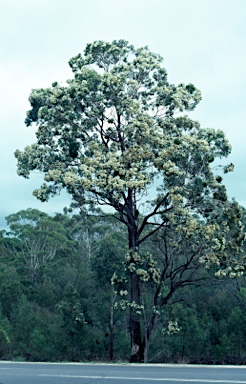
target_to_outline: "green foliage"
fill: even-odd
[[[111,217],[100,216],[88,218],[77,215],[72,216],[60,214],[48,220],[54,220],[62,226],[62,232],[67,240],[42,272],[42,279],[26,280],[26,270],[19,266],[23,256],[23,247],[24,237],[14,238],[2,233],[2,251],[0,258],[0,359],[18,359],[34,361],[71,361],[108,360],[111,356],[111,341],[113,345],[113,359],[127,360],[128,356],[129,333],[128,312],[120,310],[120,299],[126,303],[130,303],[129,288],[130,273],[133,267],[137,269],[141,278],[142,306],[135,309],[135,315],[140,317],[143,330],[148,330],[148,323],[155,314],[156,322],[149,345],[148,358],[150,362],[236,363],[246,362],[246,292],[244,277],[224,281],[220,279],[215,280],[213,268],[204,272],[198,268],[195,259],[191,260],[188,271],[184,270],[185,263],[189,262],[189,252],[182,256],[182,250],[190,248],[189,241],[196,247],[196,237],[192,236],[182,237],[180,231],[174,230],[172,236],[168,233],[166,245],[172,253],[167,253],[165,246],[165,233],[160,232],[145,244],[145,252],[137,253],[125,252],[123,235],[124,231],[120,224],[116,225]],[[125,268],[125,281],[115,281],[121,291],[127,291],[127,295],[116,297],[112,290],[111,278],[114,271],[118,276],[122,276]],[[202,287],[187,284],[170,295],[171,288],[179,282],[188,283],[192,272],[193,283],[202,279]],[[160,291],[158,289],[163,273],[163,268],[167,272]],[[157,279],[153,280],[153,271],[157,268],[161,269]],[[153,301],[158,291],[158,301]],[[202,233],[198,232],[201,242]],[[90,242],[88,247],[88,231]],[[176,243],[172,247],[169,242]],[[117,302],[119,308],[114,308]],[[135,308],[127,306],[130,310]]]
[[[162,65],[163,59],[157,54],[151,52],[147,47],[135,48],[123,39],[110,43],[99,41],[87,45],[84,52],[72,58],[69,63],[74,76],[63,86],[56,82],[50,88],[33,90],[29,98],[31,109],[27,112],[26,126],[35,125],[37,142],[16,153],[18,174],[27,178],[34,169],[43,173],[44,183],[32,193],[40,200],[45,202],[65,188],[72,198],[72,207],[80,208],[84,215],[83,222],[79,220],[78,228],[83,231],[74,242],[79,239],[91,257],[96,249],[96,223],[86,218],[86,213],[100,214],[98,207],[113,207],[115,216],[126,228],[126,243],[131,254],[141,257],[141,248],[145,251],[145,242],[156,235],[160,235],[164,244],[157,256],[162,252],[162,266],[159,257],[153,259],[157,276],[143,262],[138,269],[132,262],[129,271],[130,296],[128,302],[138,311],[143,307],[148,285],[152,294],[152,299],[147,299],[154,309],[149,319],[136,316],[136,311],[130,310],[130,325],[132,349],[132,361],[142,361],[147,355],[148,343],[161,307],[165,306],[177,289],[198,280],[197,271],[200,267],[211,268],[221,277],[228,275],[232,278],[239,277],[245,268],[245,261],[239,257],[245,236],[241,209],[235,201],[230,202],[221,176],[215,174],[212,165],[215,160],[230,155],[231,147],[222,130],[203,128],[186,113],[193,111],[201,99],[201,92],[192,84],[171,84],[167,79],[167,72]],[[31,280],[35,280],[39,265],[47,265],[47,259],[52,260],[61,243],[63,234],[54,225],[59,224],[59,218],[50,225],[50,220],[42,215],[37,221],[34,212],[28,212],[25,225],[20,225],[21,216],[8,219],[14,235],[20,240],[29,239],[38,232],[43,244],[49,247],[53,243],[53,253],[43,252],[40,248],[34,253],[29,241],[24,251],[26,259],[29,250],[28,264]],[[105,262],[111,253],[118,261],[118,255],[113,248],[100,252]],[[233,164],[220,167],[226,173],[233,171]],[[107,282],[114,269],[108,266],[105,278]],[[94,272],[100,275],[100,268],[94,266]],[[53,227],[52,240],[48,235]],[[145,330],[140,329],[144,323]]]
[[[23,290],[23,286],[21,282],[21,278],[17,271],[15,267],[4,263],[0,263],[0,287],[1,307],[3,315],[9,318],[12,310],[14,306],[15,306],[19,303]]]
[[[96,250],[92,259],[92,268],[96,275],[97,281],[103,286],[106,284],[111,284],[111,280],[114,274],[118,271],[121,273],[125,253],[127,250],[124,240],[122,238],[122,232],[112,232],[107,235],[101,240],[98,242],[98,246]]]
[[[4,359],[6,360],[11,358],[11,341],[10,337],[11,331],[11,326],[10,322],[7,318],[2,315],[1,310],[1,306],[0,308],[0,359]]]
[[[44,307],[40,307],[37,303],[27,300],[24,295],[21,302],[13,311],[12,316],[12,324],[13,328],[12,332],[13,338],[13,356],[16,357],[34,361],[49,361],[60,360],[61,341],[63,336],[59,325],[61,321],[58,316],[54,314]]]

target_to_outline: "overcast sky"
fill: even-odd
[[[69,199],[65,194],[61,197],[52,199],[47,203],[40,203],[32,195],[32,191],[42,183],[41,175],[34,175],[29,181],[16,175],[16,161],[13,154],[16,149],[22,149],[35,141],[35,128],[26,128],[24,124],[25,114],[29,107],[28,97],[32,88],[49,87],[53,81],[64,82],[73,75],[67,63],[70,58],[83,51],[87,43],[99,40],[125,39],[137,47],[148,45],[151,51],[161,54],[171,83],[192,83],[202,91],[203,99],[191,117],[198,120],[203,127],[212,127],[224,130],[233,147],[232,155],[225,163],[232,161],[235,165],[235,171],[224,178],[230,197],[235,197],[238,202],[246,207],[246,179],[245,175],[246,155],[246,128],[245,124],[246,102],[246,0],[50,0],[0,0],[0,114],[1,148],[0,154],[1,180],[0,199],[1,203],[0,220],[0,229],[4,224],[4,216],[29,207],[37,208],[50,213],[61,211],[65,204],[69,204]]]

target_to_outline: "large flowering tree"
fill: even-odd
[[[162,66],[162,58],[145,47],[136,49],[126,41],[121,40],[110,43],[99,41],[87,45],[84,52],[71,59],[69,63],[74,75],[64,87],[55,81],[50,88],[33,90],[29,99],[32,108],[27,112],[26,125],[37,124],[37,142],[21,151],[17,150],[15,154],[18,161],[18,174],[28,178],[31,171],[36,170],[43,172],[45,183],[33,193],[40,201],[45,201],[65,188],[73,198],[73,203],[82,209],[98,206],[111,207],[116,211],[118,219],[127,226],[130,264],[130,301],[132,305],[130,320],[131,342],[131,361],[143,361],[144,351],[140,318],[135,315],[134,308],[141,306],[141,282],[144,276],[132,264],[139,263],[140,247],[148,238],[167,227],[173,228],[173,221],[178,220],[180,214],[184,217],[183,226],[181,221],[179,230],[189,225],[188,232],[197,231],[198,223],[203,225],[211,246],[204,249],[201,261],[205,264],[213,263],[219,266],[229,243],[236,253],[242,239],[242,231],[240,222],[232,224],[236,227],[231,238],[229,231],[220,236],[220,230],[225,232],[222,223],[218,226],[211,221],[212,212],[221,212],[231,209],[221,177],[214,174],[211,168],[214,159],[229,155],[231,148],[223,132],[219,130],[201,128],[198,122],[191,119],[182,112],[192,111],[201,99],[201,93],[191,84],[180,84],[176,86],[168,82],[166,70]],[[155,275],[156,284],[162,284],[158,271]],[[233,165],[224,166],[225,173],[233,169]],[[225,242],[222,248],[218,245],[221,241]]]

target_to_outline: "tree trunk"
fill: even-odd
[[[143,360],[143,356],[141,336],[141,328],[139,315],[137,314],[134,308],[131,308],[130,313],[130,321],[131,343],[131,357],[130,362],[142,362]],[[140,305],[140,278],[136,273],[132,273],[131,276],[131,302]]]
[[[130,309],[130,321],[131,347],[131,355],[130,362],[144,362],[144,350],[142,341],[140,317],[136,312],[134,305],[141,306],[140,277],[135,272],[131,272],[130,277],[130,299],[133,306]],[[138,215],[139,213],[136,207],[136,202],[135,197],[133,191],[129,189],[128,192],[127,215],[128,238],[128,242],[129,250],[135,253],[139,252],[138,225]]]
[[[146,329],[145,333],[144,348],[144,362],[148,363],[148,355],[150,340],[152,333],[153,330],[158,320],[158,315],[154,314],[153,314],[148,326]]]
[[[131,355],[130,362],[144,362],[144,351],[141,338],[141,329],[140,318],[135,309],[130,307],[130,323],[131,345]],[[140,276],[133,272],[132,272],[130,276],[131,292],[131,303],[138,305],[141,305],[140,298]],[[132,228],[128,228],[129,244],[129,249],[134,252],[138,252],[137,228]]]
[[[149,344],[152,331],[156,324],[158,317],[156,314],[153,314],[149,324],[147,324],[147,319],[145,319],[144,324],[144,332],[141,328],[140,315],[137,314],[135,309],[130,307],[130,322],[131,344],[131,357],[130,362],[148,362],[148,356]],[[140,276],[133,271],[130,276],[131,292],[131,303],[134,303],[139,306],[141,305]],[[128,229],[129,249],[134,252],[139,252],[138,242],[137,231],[137,226],[133,227],[129,226]]]
[[[144,346],[144,363],[147,363],[148,362],[148,358],[149,344],[148,333],[146,329],[145,332],[145,337],[143,345],[144,344],[143,348]]]
[[[113,361],[114,357],[114,293],[112,288],[111,295],[110,312],[110,360]]]

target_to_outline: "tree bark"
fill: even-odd
[[[111,294],[110,312],[110,360],[113,361],[114,357],[114,293],[112,289]]]
[[[144,351],[142,343],[140,317],[136,312],[134,308],[130,307],[130,323],[131,345],[131,355],[130,362],[144,362]],[[130,218],[129,216],[128,223],[129,223],[128,230],[129,250],[135,252],[139,251],[138,245],[137,224],[137,216],[136,218],[134,207],[133,207]],[[140,281],[140,276],[133,271],[130,276],[131,292],[131,302],[134,306],[134,304],[139,305],[141,304]]]
[[[130,310],[130,321],[131,343],[131,357],[130,362],[139,362],[143,361],[142,343],[141,336],[141,328],[139,315],[137,315],[133,307]],[[136,273],[132,273],[131,276],[131,302],[140,305],[140,278]]]

